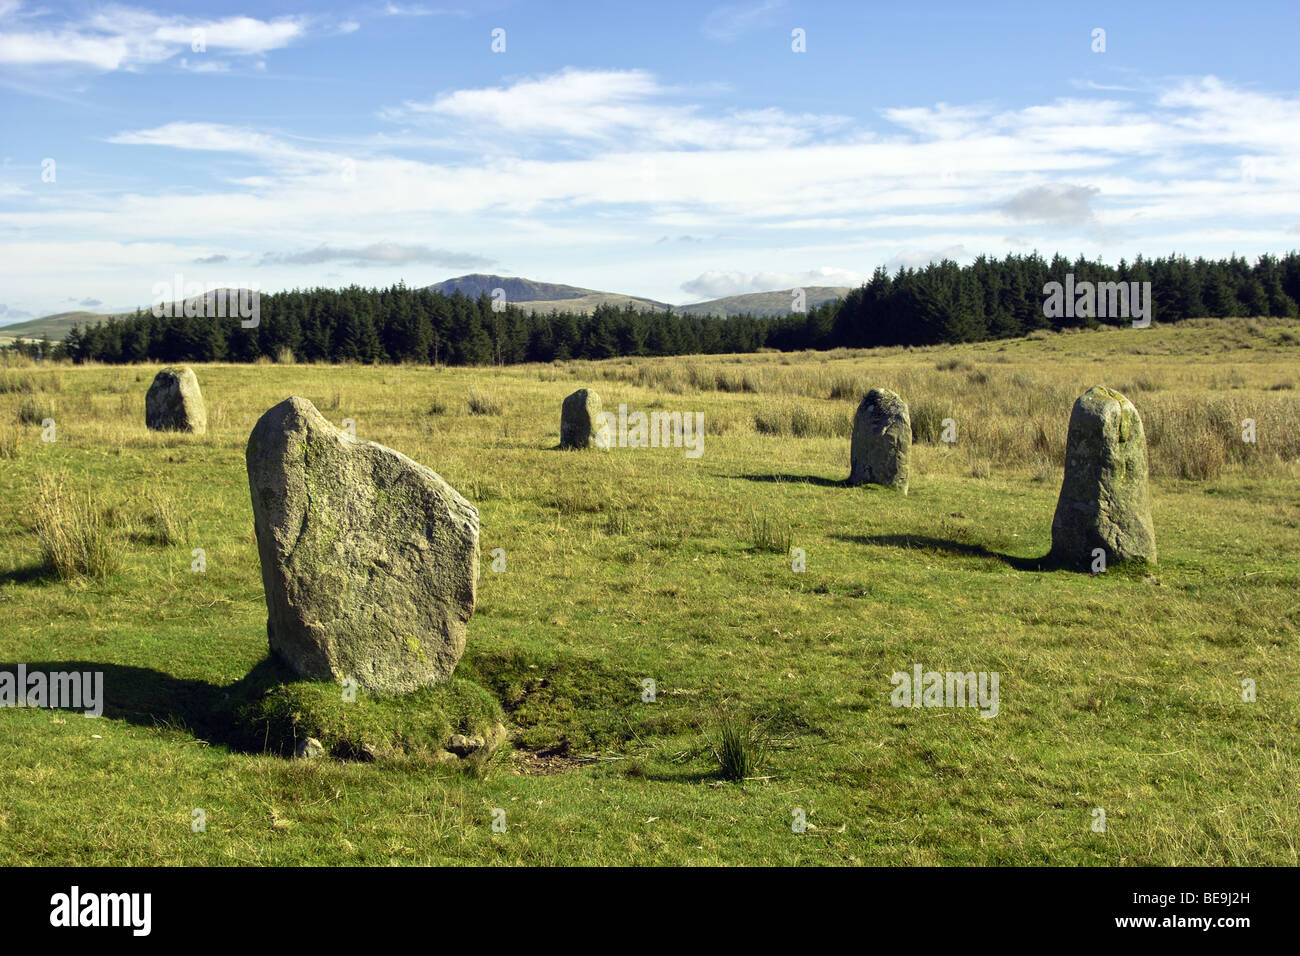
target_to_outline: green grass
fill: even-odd
[[[1281,429],[1294,415],[1295,326],[1261,320],[1255,333],[1243,323],[1080,334],[942,349],[572,363],[499,369],[277,366],[196,366],[212,425],[204,437],[147,433],[141,410],[155,367],[35,367],[15,370],[23,387],[0,394],[0,429],[14,429],[21,448],[0,463],[0,661],[46,670],[103,670],[107,700],[104,718],[29,709],[0,709],[0,864],[1286,864],[1300,863],[1295,732],[1299,722],[1300,469]],[[267,658],[265,613],[243,455],[258,415],[290,393],[310,398],[324,414],[433,468],[481,509],[480,597],[456,680],[407,700],[340,700],[336,686],[289,681]],[[1144,574],[1043,571],[1070,402],[1089,385],[1141,380],[1133,401],[1165,429],[1153,450],[1153,506],[1161,563]],[[846,487],[849,436],[754,426],[765,409],[806,405],[815,423],[850,420],[858,395],[839,381],[893,387],[911,402],[934,401],[957,420],[958,442],[915,444],[910,494]],[[707,441],[698,460],[672,448],[556,453],[561,400],[584,384],[598,388],[606,407],[705,411]],[[120,567],[105,574],[50,575],[35,531],[42,481],[60,473],[105,515]],[[1000,713],[891,707],[891,673],[924,669],[1000,672]],[[1181,431],[1209,401],[1231,418],[1258,408],[1260,443],[1183,472],[1201,438]],[[430,759],[439,738],[500,718],[512,737],[491,761],[468,769]],[[382,759],[292,761],[281,756],[303,734],[345,755],[365,745]],[[59,402],[57,442],[18,418],[24,399]],[[723,774],[719,714],[735,721],[734,769],[762,751],[758,772]],[[471,414],[469,390],[491,393],[501,414]],[[783,553],[758,546],[754,516],[763,516]],[[793,571],[785,535],[806,553],[806,571]],[[807,832],[791,832],[793,809],[808,812]],[[1106,810],[1107,832],[1091,832],[1093,808]],[[190,829],[193,809],[205,810],[206,833]],[[1242,701],[1242,680],[1255,680],[1258,700]],[[506,811],[507,832],[492,832],[495,808]],[[491,571],[493,548],[505,549],[505,571]],[[207,571],[190,570],[201,547]]]

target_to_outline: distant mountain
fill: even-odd
[[[99,323],[108,318],[108,315],[83,311],[73,311],[49,315],[0,327],[0,344],[20,338],[30,341],[39,341],[46,336],[52,343],[60,341],[74,325],[86,326]]]
[[[483,294],[491,295],[494,289],[503,289],[507,303],[542,312],[571,310],[589,312],[601,305],[626,306],[657,311],[668,311],[673,308],[668,304],[645,298],[601,291],[561,284],[538,282],[522,278],[479,274],[470,274],[431,285],[428,289],[450,295],[457,291],[475,300]]]
[[[518,277],[470,274],[430,285],[428,289],[450,295],[457,291],[473,299],[503,288],[508,303],[543,314],[553,311],[591,312],[602,305],[699,316],[749,314],[759,317],[778,317],[791,313],[792,298],[790,290],[737,295],[676,307],[666,303],[642,297],[606,292],[563,284],[539,282]],[[114,315],[80,311],[53,314],[0,327],[0,345],[19,338],[35,341],[47,336],[51,342],[59,342],[75,324],[85,327],[103,322]],[[805,287],[807,308],[812,309],[824,302],[844,297],[851,287]],[[173,306],[178,311],[183,307],[178,303]]]
[[[0,327],[0,346],[21,338],[28,341],[39,341],[46,336],[52,344],[61,341],[75,324],[84,328],[99,324],[110,318],[122,318],[132,315],[134,311],[123,313],[96,313],[85,311],[73,311],[53,314]],[[236,314],[239,289],[222,289],[208,291],[203,297],[208,303],[206,314],[214,314],[217,308],[215,304],[218,292],[224,292],[227,298],[227,304],[224,310],[228,316]],[[194,297],[180,302],[171,303],[172,314],[183,314],[184,304],[199,297]]]
[[[791,312],[792,298],[790,290],[745,294],[679,306],[641,297],[605,292],[561,284],[537,282],[522,278],[472,274],[447,280],[427,287],[449,295],[458,290],[473,299],[498,288],[504,289],[507,302],[542,313],[552,311],[590,312],[600,305],[624,306],[689,315],[720,315],[749,314],[759,317],[785,316]],[[806,287],[806,306],[811,309],[825,302],[844,297],[852,287]]]
[[[748,314],[758,317],[779,317],[791,313],[793,301],[792,290],[777,291],[737,295],[676,307],[673,311],[685,315],[729,315]],[[825,302],[843,298],[852,287],[811,287],[804,287],[806,308],[810,310]]]

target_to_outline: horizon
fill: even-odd
[[[875,270],[1034,252],[1108,262],[1173,254],[1210,257],[1280,255],[1300,246],[1300,102],[1287,53],[1297,14],[1282,4],[1260,5],[1278,27],[1265,32],[1218,6],[1096,4],[1085,18],[1015,3],[976,13],[949,2],[927,12],[774,2],[609,11],[584,2],[543,10],[497,1],[446,11],[416,4],[263,4],[255,15],[232,3],[209,3],[202,14],[166,11],[174,5],[46,6],[0,0],[0,96],[8,131],[0,171],[0,252],[6,264],[0,326],[73,310],[109,314],[149,304],[151,287],[181,272],[189,283],[263,289],[424,286],[475,273],[563,284],[679,305],[805,286],[859,286]]]
[[[177,307],[188,301],[220,292],[232,293],[245,290],[232,287],[214,287],[199,293],[182,296],[166,296],[147,304],[112,312],[92,313],[88,310],[78,309],[70,309],[60,313],[52,313],[6,324],[0,325],[0,333],[17,326],[31,322],[57,318],[64,315],[91,314],[104,319],[129,317],[134,314],[150,311],[161,306],[166,309]],[[450,293],[439,288],[451,282],[468,279],[482,279],[517,280],[539,285],[560,286],[591,294],[623,295],[628,298],[636,298],[630,294],[619,293],[614,290],[592,290],[543,279],[533,279],[528,277],[500,275],[493,273],[467,273],[431,283],[419,285],[406,285],[411,290],[428,289],[449,296],[462,290],[455,289]],[[687,309],[697,306],[730,299],[753,297],[791,291],[794,289],[768,289],[749,293],[744,293],[731,296],[723,296],[713,299],[682,303],[670,303],[654,302],[658,305],[668,304],[673,309]],[[289,294],[296,291],[309,292],[319,289],[334,291],[341,291],[349,286],[335,286],[319,285],[300,289],[246,290],[263,295]],[[851,289],[866,286],[867,279],[859,283],[854,283],[848,286],[805,286],[805,292],[817,288],[847,288]],[[387,286],[372,285],[367,286],[354,282],[351,286],[376,291],[396,287],[399,283],[393,283]],[[1031,257],[1036,256],[1048,262],[1061,253],[1046,255],[1036,250],[1021,255]],[[544,299],[525,299],[508,303],[520,307],[532,305],[537,302],[553,301]],[[896,278],[898,274],[907,271],[917,271],[925,266],[917,267],[901,265],[895,273],[890,273],[891,278]],[[1173,253],[1173,258],[1185,258],[1190,262],[1202,257],[1187,257],[1180,253]],[[1161,258],[1139,254],[1144,261],[1153,261]],[[1245,257],[1253,267],[1261,257]],[[1300,249],[1293,249],[1284,251],[1283,256],[1296,254]],[[1045,310],[1051,297],[1044,288],[1045,301]],[[16,340],[37,341],[29,336],[20,336]],[[1066,273],[1064,278],[1072,283],[1074,274]],[[1072,305],[1075,298],[1067,295],[1066,301]],[[580,308],[575,310],[580,313],[590,310]],[[1097,260],[1097,264],[1109,265],[1102,260]],[[956,261],[946,258],[933,261]],[[843,300],[835,298],[836,303]],[[1059,291],[1051,295],[1060,295]],[[1225,260],[1207,260],[1211,261],[1227,261]],[[468,296],[475,299],[479,296]]]
[[[69,309],[56,313],[49,313],[0,325],[0,332],[18,325],[65,315],[85,313],[107,318],[126,316],[139,312],[148,312],[155,306],[176,306],[188,300],[200,298],[200,294],[154,300],[149,303],[111,312],[93,312],[87,309]],[[619,295],[634,298],[631,294],[619,293],[613,290],[591,290],[545,279],[490,273],[468,273],[433,282],[406,286],[411,289],[431,289],[442,292],[437,287],[461,280],[479,278],[523,281],[538,285],[561,286],[588,293]],[[712,299],[681,303],[655,303],[669,305],[673,308],[687,308],[737,296],[725,296]],[[283,288],[279,289],[247,289],[262,295],[272,295],[290,293],[296,289]],[[203,291],[202,296],[208,296],[215,292],[235,292],[244,290],[234,287],[214,286]],[[299,291],[310,291],[316,288],[338,291],[348,287],[347,285],[318,285]],[[377,290],[394,287],[397,283],[385,285],[364,285],[354,282],[358,287]],[[792,290],[784,289],[768,289],[746,295],[762,295]],[[517,304],[528,305],[540,300],[520,300]],[[840,288],[845,286],[809,286],[806,288]],[[850,288],[858,286],[855,282]]]

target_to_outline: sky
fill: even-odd
[[[472,271],[510,275],[684,303],[747,292],[862,282],[876,269],[1035,251],[1116,261],[1138,255],[1249,256],[1300,249],[1300,74],[1294,66],[1300,3],[1002,3],[594,2],[177,3],[144,5],[0,0],[0,325],[73,308],[104,312],[150,306],[160,288],[208,287],[423,286]]]

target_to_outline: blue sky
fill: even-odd
[[[73,308],[109,311],[149,305],[160,283],[256,287],[427,284],[467,272],[497,272],[682,302],[797,285],[855,284],[877,267],[1034,250],[1117,259],[1138,254],[1255,255],[1300,247],[1300,102],[1294,50],[1300,19],[1295,3],[781,3],[598,3],[71,4],[0,0],[0,324]],[[804,31],[806,51],[794,51],[793,31]]]

